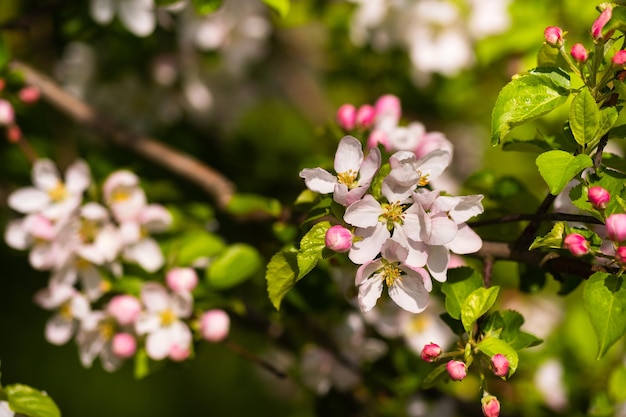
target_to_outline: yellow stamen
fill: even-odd
[[[421,171],[418,170],[417,172],[420,178],[419,179],[417,185],[420,186],[425,186],[429,184],[429,182],[428,178],[430,174],[428,174],[422,175]]]
[[[53,202],[57,202],[61,201],[67,197],[67,191],[63,182],[59,181],[60,182],[57,182],[56,186],[48,191],[48,194],[50,198]]]
[[[379,217],[379,221],[387,223],[387,228],[392,231],[396,224],[402,225],[404,220],[404,214],[402,205],[398,202],[393,203],[385,203],[381,204],[383,212]]]
[[[103,322],[99,325],[98,330],[100,334],[103,339],[108,340],[112,338],[115,333],[114,327],[111,323],[107,322]]]
[[[397,264],[388,263],[383,266],[382,273],[382,278],[384,279],[387,286],[388,287],[392,286],[396,280],[402,280],[402,271],[395,265]]]
[[[339,183],[344,184],[350,189],[354,188],[359,184],[356,180],[358,173],[351,169],[350,170],[340,173],[337,174],[337,178]]]
[[[171,309],[165,309],[160,313],[160,317],[162,326],[168,326],[172,324],[176,319],[177,318]]]

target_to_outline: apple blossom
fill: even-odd
[[[626,246],[621,246],[616,249],[615,254],[615,259],[622,267],[626,266]]]
[[[604,39],[603,32],[604,27],[612,17],[612,5],[607,5],[601,13],[599,17],[592,23],[591,33],[595,41]],[[612,34],[612,30],[610,33],[607,33],[607,39]]]
[[[586,238],[581,235],[577,233],[571,233],[566,236],[563,241],[564,247],[569,250],[572,255],[578,257],[583,256],[589,253],[590,248],[589,243]]]
[[[101,311],[92,311],[82,320],[76,338],[79,349],[79,357],[83,366],[89,368],[97,357],[101,358],[102,367],[109,372],[113,372],[122,365],[121,357],[114,354],[112,347],[112,339],[115,332],[115,328],[114,324],[108,315]]]
[[[544,37],[548,45],[559,47],[563,45],[563,32],[561,28],[557,27],[549,26],[544,31]]]
[[[0,417],[15,417],[15,413],[10,407],[8,402],[6,401],[0,400]]]
[[[376,111],[374,107],[370,105],[366,104],[358,108],[356,115],[355,122],[357,127],[361,129],[365,129],[370,127],[374,123],[376,115]]]
[[[40,290],[35,294],[35,302],[43,308],[49,310],[56,310],[56,312],[47,322],[45,330],[45,336],[47,341],[56,345],[62,345],[68,342],[74,334],[78,328],[80,321],[87,317],[91,310],[90,305],[86,297],[70,286],[52,283],[47,287]]]
[[[10,124],[7,128],[7,133],[6,131],[7,138],[10,143],[15,143],[19,142],[22,138],[22,132],[20,128],[17,124]]]
[[[500,414],[500,404],[498,400],[495,396],[485,394],[481,400],[481,405],[482,411],[485,417],[498,417]]]
[[[626,65],[626,50],[620,50],[615,53],[611,59],[612,64],[616,66],[621,66],[619,67]]]
[[[120,325],[124,326],[134,324],[141,312],[141,305],[139,300],[134,296],[127,294],[119,294],[112,298],[107,305],[106,312],[116,320]]]
[[[123,332],[114,335],[111,342],[111,349],[114,355],[124,359],[132,357],[135,353],[137,347],[135,338],[132,334]]]
[[[340,225],[334,225],[328,229],[325,235],[325,243],[326,247],[336,252],[341,253],[347,252],[351,248],[353,236],[350,230]]]
[[[422,348],[421,355],[421,359],[427,362],[433,362],[439,358],[442,353],[442,348],[438,345],[433,343],[429,343]]]
[[[345,104],[340,106],[337,112],[336,118],[338,123],[340,127],[347,131],[354,129],[356,122],[357,113],[356,112],[356,108],[351,104]]]
[[[509,370],[509,362],[507,358],[503,355],[498,353],[492,356],[491,361],[492,369],[495,375],[499,377],[507,377]]]
[[[371,148],[364,159],[361,143],[355,138],[351,136],[345,136],[340,142],[335,156],[334,165],[336,176],[321,168],[309,169],[303,169],[299,174],[305,181],[306,186],[311,190],[323,194],[333,193],[334,200],[340,204],[347,206],[361,199],[368,189],[372,180],[380,167],[381,159],[380,151],[376,148]]]
[[[464,362],[456,360],[451,360],[446,364],[446,369],[451,379],[455,381],[461,381],[467,376],[466,365]]]
[[[38,87],[34,86],[26,86],[19,90],[18,95],[19,99],[23,102],[27,104],[32,104],[36,102],[40,99],[41,93]]]
[[[626,240],[626,214],[623,214],[613,214],[607,217],[605,222],[608,236],[612,241],[617,242],[621,242]]]
[[[582,63],[586,61],[588,57],[588,53],[586,49],[582,44],[578,43],[577,43],[572,46],[571,50],[571,54],[572,56],[577,62]]]
[[[220,309],[214,309],[204,312],[200,320],[200,333],[205,340],[212,342],[218,342],[223,340],[228,336],[230,325],[230,319],[226,312]]]
[[[187,267],[178,267],[169,270],[166,274],[166,282],[168,287],[175,292],[191,292],[198,285],[198,277],[196,272],[193,268]]]
[[[6,100],[0,98],[0,125],[7,126],[13,124],[15,117],[13,106]]]
[[[605,210],[610,200],[610,195],[608,191],[602,187],[598,186],[593,186],[588,189],[588,200],[596,209],[601,210]]]

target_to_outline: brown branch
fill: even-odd
[[[522,221],[568,221],[595,224],[605,224],[596,218],[591,216],[565,213],[537,213],[535,214],[512,214],[503,216],[498,218],[481,220],[478,221],[468,222],[468,225],[473,228],[477,227]]]
[[[11,69],[21,73],[26,83],[38,87],[44,99],[57,109],[78,123],[93,129],[116,145],[127,148],[143,157],[164,167],[170,171],[196,184],[214,199],[220,208],[225,208],[231,199],[235,191],[234,185],[220,173],[199,160],[168,146],[149,137],[122,129],[100,114],[97,110],[65,90],[48,77],[25,63],[14,60],[11,64]]]

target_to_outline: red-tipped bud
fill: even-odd
[[[224,339],[228,336],[230,325],[230,318],[225,311],[218,309],[205,311],[200,320],[200,332],[205,340],[212,342],[218,342]]]
[[[344,253],[351,249],[353,236],[350,230],[340,225],[336,225],[329,228],[326,233],[325,238],[325,245],[330,249],[336,252]]]
[[[356,114],[356,118],[355,122],[357,127],[365,129],[370,127],[374,122],[376,114],[376,111],[373,106],[367,104],[362,106],[358,110]]]
[[[616,242],[621,242],[626,240],[626,214],[613,214],[607,217],[606,222],[607,233],[610,239]]]
[[[563,45],[563,33],[562,29],[558,27],[551,26],[544,29],[544,37],[547,44],[552,46],[559,47]]]
[[[347,131],[354,129],[356,121],[356,108],[351,104],[345,104],[340,106],[337,112],[336,116],[339,126],[343,129]]]
[[[421,355],[422,360],[429,362],[433,362],[439,358],[442,353],[442,349],[439,345],[432,343],[425,345],[422,350]]]
[[[500,414],[500,404],[498,400],[495,396],[491,395],[485,395],[481,400],[481,404],[483,415],[486,417],[498,417]]]
[[[491,363],[494,374],[499,377],[505,377],[508,375],[509,367],[509,361],[504,355],[500,354],[495,354],[491,359]]]
[[[578,257],[586,255],[589,251],[589,242],[585,238],[585,237],[577,233],[573,233],[568,235],[564,239],[563,244],[565,248],[569,250],[572,255]]]
[[[616,52],[614,56],[612,57],[611,61],[614,66],[618,66],[621,67],[625,65],[626,65],[626,50],[621,50]]]
[[[6,126],[10,125],[14,122],[15,116],[14,110],[12,105],[6,100],[0,98],[0,125]]]
[[[592,25],[591,31],[592,35],[595,40],[599,40],[604,38],[602,33],[605,25],[611,19],[612,15],[612,6],[608,6],[608,7],[604,9],[600,15],[594,22]],[[610,31],[606,36],[606,38],[610,37],[614,31]]]
[[[467,374],[465,362],[453,360],[451,360],[446,364],[446,369],[451,379],[456,381],[460,381],[464,379]]]
[[[626,246],[621,246],[616,249],[615,256],[615,260],[622,266],[626,266]]]
[[[580,63],[584,63],[587,59],[588,57],[588,53],[585,47],[580,43],[577,43],[572,46],[571,50],[571,54],[574,59],[578,62]]]
[[[114,335],[112,339],[111,344],[112,353],[116,356],[122,358],[127,358],[131,357],[135,354],[136,350],[136,341],[132,334],[126,333],[119,333]]]
[[[588,189],[588,200],[596,209],[601,210],[605,210],[610,200],[610,195],[608,191],[602,187],[598,186],[593,186]]]
[[[26,86],[21,89],[18,93],[18,97],[23,103],[30,104],[36,103],[40,99],[41,93],[37,87],[33,86]]]

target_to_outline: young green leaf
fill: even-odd
[[[569,75],[557,67],[547,67],[545,68],[538,68],[526,74],[516,77],[501,90],[496,101],[492,114],[492,122],[491,137],[493,146],[497,146],[513,127],[525,122],[546,114],[566,102],[569,95],[570,82]]]
[[[447,281],[443,283],[441,288],[446,297],[445,300],[445,307],[450,316],[458,320],[461,318],[461,307],[469,294],[483,285],[483,280],[480,274],[472,268],[466,267],[461,267],[448,270],[448,277]]]
[[[262,260],[260,255],[254,247],[246,244],[234,244],[228,248],[211,262],[205,272],[206,280],[211,287],[221,289],[225,289],[233,287],[241,283],[249,278],[262,267]]]
[[[557,222],[553,227],[545,236],[537,236],[534,241],[529,248],[531,250],[541,248],[553,248],[558,249],[562,248],[566,222]]]
[[[288,14],[290,10],[290,6],[291,6],[290,0],[263,0],[264,3],[270,7],[277,11],[281,18],[285,18]]]
[[[593,142],[596,137],[600,124],[600,111],[596,102],[592,96],[588,88],[585,88],[573,98],[569,113],[569,121],[572,132],[577,143],[582,146]]]
[[[542,177],[548,186],[551,194],[558,195],[572,179],[584,169],[593,165],[593,161],[588,155],[582,154],[574,156],[566,152],[559,150],[554,150],[543,153],[537,157],[536,164]]]
[[[31,417],[60,417],[61,414],[55,402],[47,395],[35,389],[25,385],[19,384],[12,384],[4,387],[9,405],[12,410],[18,413]]]
[[[608,273],[600,272],[596,272],[589,278],[584,287],[583,296],[584,305],[598,340],[598,346],[597,357],[598,359],[604,356],[609,348],[621,338],[626,332],[626,321],[624,315],[626,308],[626,286],[624,285],[623,278]]]
[[[296,284],[298,275],[297,256],[297,252],[294,248],[290,250],[282,251],[275,254],[271,259],[267,266],[266,273],[266,280],[269,298],[276,309],[279,310],[282,300],[289,290]]]
[[[499,290],[499,286],[493,286],[495,287],[485,288],[481,287],[471,292],[465,299],[461,307],[461,319],[464,328],[468,334],[471,334],[474,325],[478,319],[482,316],[492,307],[496,300]]]
[[[322,252],[325,247],[325,235],[331,225],[327,220],[314,225],[302,238],[300,244],[300,248],[297,255],[297,262],[299,272],[297,278],[299,280],[311,271],[322,257]]]

